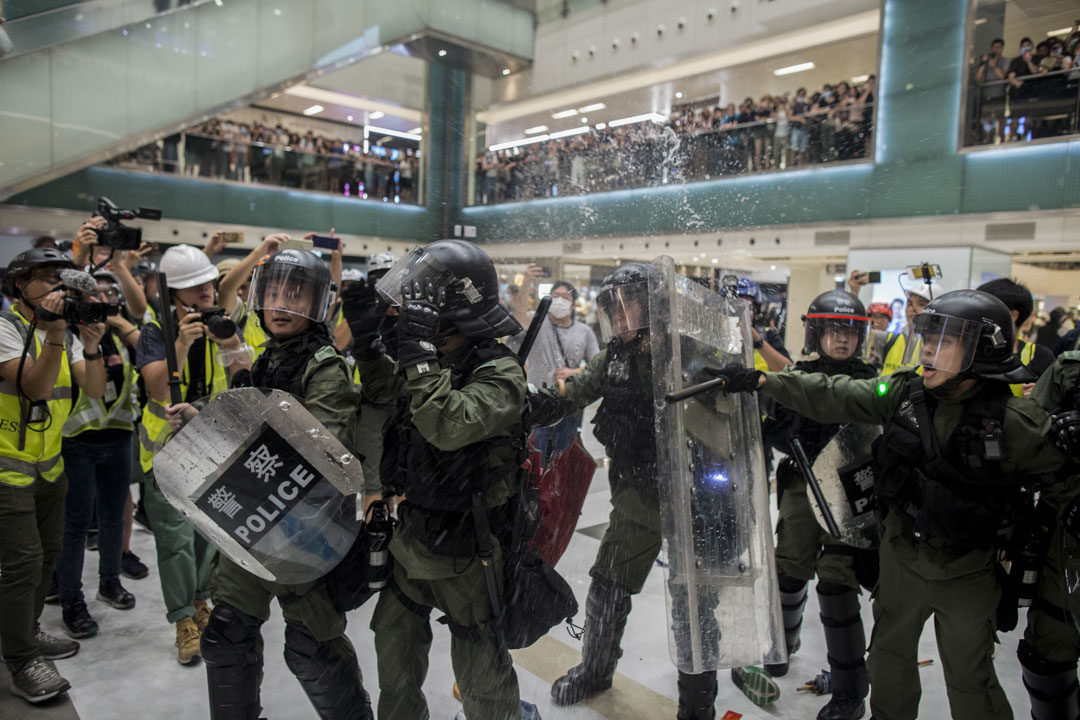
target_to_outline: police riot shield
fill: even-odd
[[[813,462],[812,469],[820,487],[824,499],[840,533],[839,541],[857,548],[866,549],[877,547],[881,533],[873,502],[874,468],[871,446],[881,433],[880,426],[848,424],[843,426],[821,451]],[[829,526],[815,495],[808,493],[812,509],[820,525],[828,531]]]
[[[203,536],[233,561],[260,578],[285,584],[298,584],[315,580],[333,569],[348,552],[361,529],[356,494],[363,494],[362,462],[316,420],[297,398],[283,391],[241,388],[219,393],[164,444],[153,460],[154,477],[168,501],[189,519]]]
[[[1057,581],[1062,583],[1066,614],[1069,616],[1075,633],[1074,637],[1080,637],[1080,538],[1073,534],[1076,519],[1075,514],[1067,512],[1063,523],[1064,527],[1058,531],[1061,536],[1061,545],[1059,549],[1061,561],[1060,577]]]
[[[656,414],[657,469],[661,508],[662,552],[665,568],[670,654],[678,669],[688,674],[761,663],[779,663],[786,660],[774,557],[758,403],[754,393],[727,395],[717,389],[669,404],[666,395],[711,379],[705,368],[753,364],[749,302],[719,295],[693,280],[676,274],[673,259],[665,255],[653,261],[649,295],[650,335]]]

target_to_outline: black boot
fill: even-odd
[[[211,720],[258,720],[260,711],[259,687],[262,664],[262,656],[258,620],[221,601],[215,605],[206,628],[201,635],[200,652],[206,667]]]
[[[717,671],[712,671],[699,674],[689,674],[679,671],[678,676],[679,703],[677,720],[716,720],[715,702],[717,695]]]
[[[1076,663],[1051,663],[1046,661],[1025,640],[1021,640],[1018,649],[1018,655],[1022,668],[1022,679],[1031,699],[1031,717],[1035,720],[1077,720],[1080,716],[1080,697]]]
[[[818,713],[817,720],[857,720],[865,715],[865,699],[869,692],[869,677],[865,662],[866,642],[860,611],[860,605],[857,591],[835,583],[819,583],[817,590],[819,599],[820,615],[824,628],[833,689],[829,703]]]
[[[582,654],[582,663],[554,682],[551,691],[555,704],[562,706],[574,704],[610,688],[618,659],[621,655],[620,644],[631,607],[630,593],[625,587],[600,577],[593,577],[587,599]]]
[[[362,685],[360,671],[354,648],[344,635],[327,642],[321,642],[311,635],[308,628],[288,622],[285,634],[285,656],[286,664],[298,679],[321,720],[353,720],[359,708],[359,720],[375,720],[370,699]]]
[[[800,648],[800,636],[803,617],[803,612],[807,598],[807,582],[787,576],[781,575],[779,579],[780,598],[781,602],[787,652],[789,656],[794,654]],[[782,677],[788,673],[789,662],[765,664],[765,668],[772,677]]]

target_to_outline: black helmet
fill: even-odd
[[[649,278],[654,271],[650,264],[633,260],[620,266],[616,270],[603,279],[596,302],[601,312],[598,317],[600,324],[602,340],[606,341],[625,332],[636,331],[640,334],[649,328]]]
[[[298,249],[285,249],[271,256],[257,266],[252,279],[248,305],[257,315],[265,331],[269,332],[262,311],[266,309],[273,309],[305,317],[315,323],[325,322],[336,287],[332,281],[330,271],[325,262],[311,251]],[[310,287],[311,302],[302,307],[290,301],[287,294],[274,298],[267,298],[266,290],[271,281],[278,281],[295,288]]]
[[[1031,375],[1014,354],[1015,330],[1010,310],[1001,300],[987,293],[975,290],[958,290],[943,294],[931,302],[924,311],[915,317],[905,353],[904,364],[920,364],[958,373],[964,373],[986,379],[1019,382],[1030,381]],[[957,338],[962,344],[962,350],[943,353],[945,337]]]
[[[2,290],[4,294],[10,297],[19,297],[15,281],[28,274],[36,267],[42,265],[60,265],[66,268],[74,269],[75,267],[71,260],[61,251],[53,248],[35,248],[23,252],[15,256],[8,265]]]
[[[836,289],[821,294],[812,301],[806,314],[802,316],[804,327],[804,343],[803,354],[822,353],[820,342],[825,330],[831,328],[855,332],[856,342],[851,357],[859,357],[867,347],[866,339],[870,320],[862,303],[856,296],[844,290]]]
[[[402,285],[407,282],[431,283],[435,287],[446,290],[445,303],[440,312],[442,318],[452,323],[462,335],[475,338],[496,338],[516,334],[522,331],[522,327],[500,302],[498,274],[490,257],[479,246],[464,240],[451,239],[438,241],[414,250],[399,261],[377,282],[376,289],[384,300],[398,307],[402,301]]]

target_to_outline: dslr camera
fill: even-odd
[[[237,331],[237,327],[234,321],[227,317],[224,309],[218,306],[214,306],[199,311],[201,323],[206,324],[211,334],[222,340],[230,338],[235,335]]]
[[[135,250],[139,248],[142,240],[142,228],[125,226],[121,221],[137,218],[157,221],[161,219],[161,210],[156,208],[140,207],[137,211],[121,209],[107,197],[99,197],[95,215],[106,218],[107,224],[104,228],[94,230],[99,240],[100,244],[118,250]]]
[[[50,321],[63,318],[68,324],[80,325],[104,323],[108,317],[119,315],[120,306],[108,303],[91,302],[67,295],[64,299],[62,313],[58,315],[40,307],[35,309],[35,313],[41,320]]]

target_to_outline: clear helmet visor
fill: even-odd
[[[648,306],[649,289],[647,281],[623,285],[603,291],[597,296],[598,318],[602,336],[601,341],[606,341],[617,336],[624,341],[630,341],[641,329],[648,329],[650,325]]]
[[[973,363],[983,323],[948,315],[922,313],[915,317],[907,337],[903,365],[910,367],[920,365],[926,368],[952,373],[960,373],[969,369]]]
[[[309,270],[300,266],[292,266],[282,263],[270,263],[257,266],[252,277],[249,294],[249,307],[257,314],[270,313],[262,316],[267,325],[272,325],[270,316],[284,314],[303,317],[317,323],[325,322],[333,294],[330,284],[317,280]]]
[[[458,286],[458,278],[440,262],[422,248],[414,250],[393,265],[377,282],[375,288],[381,299],[394,307],[400,307],[402,303],[402,288],[404,284],[418,282],[422,288],[430,282],[433,287],[450,289]]]
[[[870,327],[869,317],[823,314],[806,316],[804,327],[804,350],[808,353],[817,353],[821,356],[840,362],[855,359],[867,362],[870,356],[870,345],[868,338]]]

